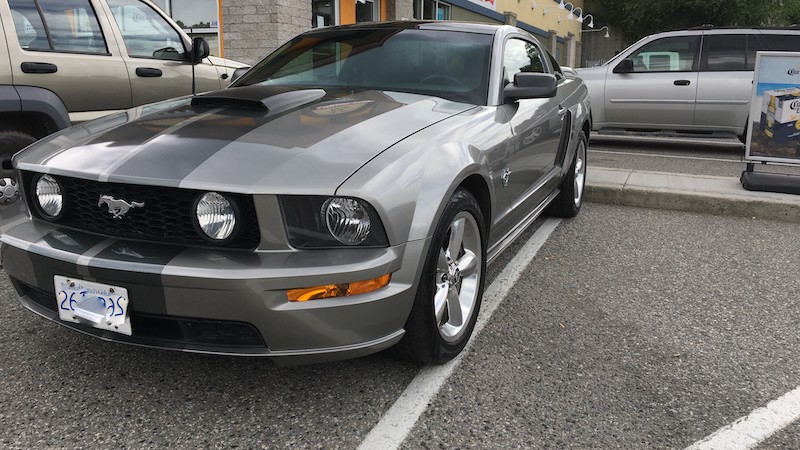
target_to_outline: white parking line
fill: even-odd
[[[491,317],[493,313],[542,246],[561,221],[553,218],[546,220],[491,284],[484,292],[482,307],[471,339],[462,353],[446,364],[438,366],[427,366],[422,369],[392,406],[370,432],[358,448],[362,450],[384,449],[397,449],[406,438],[431,401],[461,361],[463,357]]]
[[[800,418],[800,386],[763,407],[757,409],[747,416],[743,417],[720,429],[711,435],[689,446],[686,450],[740,450],[751,449],[774,434]]]

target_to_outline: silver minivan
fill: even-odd
[[[705,26],[695,29],[659,33],[643,38],[601,66],[576,70],[587,86],[591,97],[594,129],[599,131],[612,129],[686,133],[706,135],[719,134],[734,134],[743,141],[750,112],[750,102],[756,51],[800,51],[800,29],[732,28],[717,28]]]

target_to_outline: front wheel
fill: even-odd
[[[484,288],[486,260],[486,229],[480,207],[474,196],[464,189],[458,189],[452,196],[435,231],[424,265],[416,297],[405,327],[406,333],[394,349],[395,353],[404,358],[427,364],[442,364],[452,359],[462,351],[469,339],[475,326]]]
[[[580,210],[582,204],[586,178],[587,137],[583,131],[579,131],[576,153],[571,165],[560,186],[560,193],[547,209],[547,213],[552,216],[568,218],[576,216]]]

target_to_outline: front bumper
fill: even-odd
[[[18,218],[2,228],[2,263],[26,307],[36,313],[60,324],[107,340],[161,348],[197,352],[271,357],[281,364],[305,363],[358,357],[385,349],[399,341],[416,292],[416,278],[425,242],[417,241],[383,249],[359,249],[252,252],[191,248],[110,239]],[[128,288],[133,335],[129,336],[59,320],[56,305],[54,275]],[[287,289],[376,278],[387,273],[393,274],[390,284],[374,292],[347,297],[291,303],[285,298]]]

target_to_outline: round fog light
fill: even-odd
[[[53,219],[60,215],[63,209],[63,199],[62,190],[57,180],[49,175],[42,175],[37,181],[35,187],[36,198],[42,213],[49,219]]]
[[[368,212],[364,206],[356,200],[347,198],[335,197],[326,201],[322,209],[323,218],[331,235],[340,242],[346,245],[357,245],[365,241],[369,235],[371,226],[370,219]]]
[[[209,238],[218,241],[222,241],[230,237],[235,229],[236,221],[236,212],[231,202],[224,196],[215,192],[209,192],[200,197],[196,206],[196,217],[200,228],[205,235]]]

